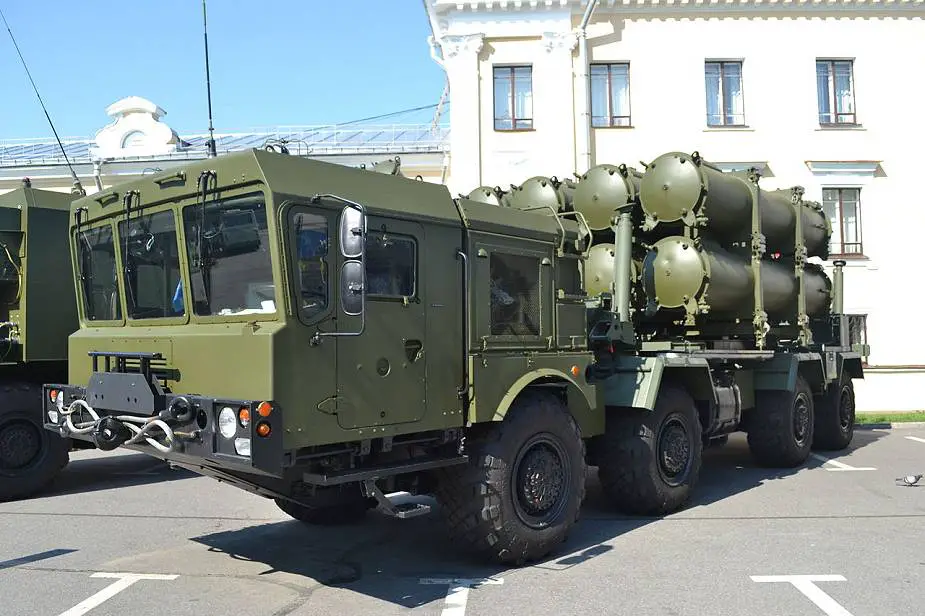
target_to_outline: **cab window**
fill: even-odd
[[[374,297],[410,297],[416,294],[416,245],[413,238],[380,231],[369,231],[366,249],[366,270],[368,294]]]
[[[329,253],[330,247],[328,218],[318,213],[295,209],[290,215],[290,224],[296,256],[296,265],[293,272],[297,279],[295,287],[298,294],[297,305],[301,317],[305,320],[309,320],[326,311],[329,305]]]
[[[176,293],[180,286],[179,252],[175,219],[173,211],[163,211],[148,215],[138,214],[131,217],[128,222],[123,220],[119,224],[119,237],[123,266],[127,311],[130,318],[137,319],[160,318],[181,316],[185,313],[182,301],[176,302]]]
[[[84,318],[90,321],[122,320],[121,300],[118,289],[118,276],[112,227],[106,225],[79,231],[76,235],[76,243],[77,263]]]

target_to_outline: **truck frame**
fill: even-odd
[[[851,443],[854,415],[852,379],[863,378],[861,357],[867,346],[854,332],[864,316],[843,314],[841,266],[838,262],[824,315],[807,315],[802,280],[787,319],[768,318],[759,282],[749,312],[760,320],[724,319],[703,309],[667,320],[646,310],[653,282],[636,259],[646,233],[635,173],[620,166],[615,179],[632,188],[626,201],[606,202],[608,223],[593,230],[579,202],[551,205],[533,188],[514,199],[452,197],[443,185],[253,149],[190,163],[74,201],[71,244],[81,328],[69,338],[69,380],[44,385],[45,429],[107,450],[126,446],[271,499],[288,515],[311,524],[360,520],[372,506],[403,518],[428,512],[428,505],[395,505],[385,494],[396,491],[435,495],[455,543],[493,561],[518,565],[544,557],[559,546],[580,516],[588,466],[597,466],[603,490],[619,511],[658,516],[682,508],[696,487],[703,447],[743,430],[759,463],[788,468],[804,463],[812,447],[840,449]],[[751,190],[752,206],[745,267],[762,274],[761,192],[756,178],[735,178]],[[604,293],[587,293],[589,255],[601,231],[612,236],[611,274]],[[576,186],[540,178],[529,185],[570,195]],[[671,228],[693,242],[699,234]]]

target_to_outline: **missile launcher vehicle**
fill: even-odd
[[[755,173],[723,173],[696,154],[669,153],[641,169],[602,164],[571,180],[534,177],[508,191],[484,185],[454,199],[443,185],[254,149],[190,163],[74,201],[71,237],[81,325],[69,342],[69,379],[44,385],[46,430],[109,450],[126,446],[268,498],[297,520],[319,524],[360,520],[374,506],[403,519],[428,512],[428,504],[397,504],[387,494],[400,491],[435,495],[455,543],[497,562],[519,564],[543,557],[560,545],[579,517],[588,465],[597,466],[604,492],[617,510],[644,515],[664,515],[684,506],[698,482],[703,448],[742,430],[760,464],[790,468],[804,463],[812,448],[839,449],[850,444],[854,426],[853,378],[861,378],[866,342],[856,334],[864,316],[843,314],[841,262],[831,277],[805,259],[824,254],[829,230],[817,207],[802,200],[802,190],[764,191]]]
[[[69,226],[71,194],[36,189],[26,180],[22,186],[0,196],[0,361],[0,502],[33,496],[49,484],[69,461],[69,452],[74,443],[58,434],[43,429],[42,384],[67,378],[67,337],[79,327],[67,235]]]

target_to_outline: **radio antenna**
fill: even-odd
[[[18,54],[37,97],[49,123],[69,169],[73,179],[73,184],[72,193],[85,196],[86,192],[82,186],[68,158],[65,150],[37,88],[20,50],[7,21],[0,9],[0,15],[7,29],[11,39]]]
[[[209,139],[207,142],[208,152],[208,156],[212,158],[217,156],[213,125],[211,98],[211,93],[207,31],[206,8],[206,0],[202,0],[204,38],[206,79],[209,127]]]

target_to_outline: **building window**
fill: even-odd
[[[590,76],[592,126],[599,127],[630,126],[629,63],[612,63],[610,64],[592,64]]]
[[[832,229],[832,235],[830,243],[830,251],[833,256],[858,255],[863,255],[861,231],[860,188],[824,188],[823,193],[823,208],[831,223]]]
[[[831,124],[856,124],[853,76],[853,60],[825,60],[821,59],[816,62],[818,106],[819,122],[824,125]]]
[[[707,120],[708,126],[741,126],[745,125],[744,114],[744,103],[742,83],[742,61],[706,61],[705,66]]]
[[[495,66],[494,71],[494,126],[496,130],[524,130],[533,128],[532,87],[532,66]]]

